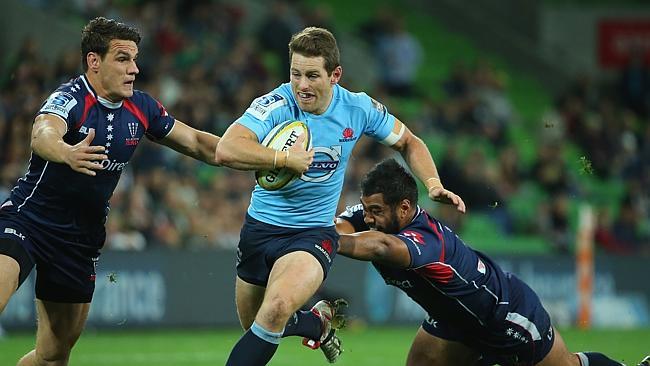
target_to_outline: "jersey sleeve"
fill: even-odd
[[[381,141],[385,140],[390,134],[392,132],[395,121],[395,117],[389,113],[387,109],[384,105],[367,95],[362,93],[362,105],[366,114],[368,122],[364,131],[365,134],[378,140]]]
[[[37,116],[43,114],[52,114],[62,118],[66,123],[68,131],[76,127],[77,122],[81,117],[83,105],[83,101],[81,96],[78,92],[74,92],[64,85],[60,87],[47,98],[37,113]]]
[[[144,97],[145,112],[147,113],[147,119],[149,124],[146,133],[148,137],[154,140],[160,140],[167,136],[171,131],[175,123],[175,118],[169,114],[164,106],[157,100],[147,94],[143,93]]]
[[[363,218],[363,206],[360,204],[353,206],[348,206],[345,211],[344,211],[338,215],[338,218],[348,221],[354,228],[355,232],[359,232],[369,230],[368,226],[365,222]]]
[[[288,117],[285,112],[287,108],[288,102],[287,97],[279,93],[276,88],[276,90],[263,96],[256,98],[242,116],[234,122],[245,126],[256,134],[258,141],[262,141],[272,128],[288,119]]]
[[[428,232],[415,229],[408,229],[402,231],[394,236],[404,242],[410,252],[411,258],[411,264],[410,268],[419,268],[430,264],[439,261],[441,257],[440,245],[439,240]]]

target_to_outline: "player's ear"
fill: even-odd
[[[333,70],[330,77],[330,81],[331,85],[337,84],[339,81],[342,75],[342,67],[339,65]]]
[[[99,55],[100,54],[98,54],[94,52],[88,52],[86,55],[86,60],[88,65],[88,69],[91,70],[96,70],[99,68],[99,64],[101,59]]]
[[[400,213],[404,216],[406,216],[408,213],[411,207],[411,203],[410,200],[406,199],[403,199],[399,204],[399,209]]]

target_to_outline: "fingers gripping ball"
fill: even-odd
[[[297,141],[300,135],[307,134],[302,143],[302,148],[308,151],[311,147],[311,132],[305,123],[301,121],[286,121],[273,128],[262,141],[262,145],[279,151],[277,155],[277,161],[284,159],[284,151],[289,150]],[[257,171],[255,175],[257,183],[259,186],[267,190],[277,190],[286,186],[299,176],[284,168]]]

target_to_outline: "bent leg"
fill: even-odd
[[[90,307],[90,303],[56,303],[37,299],[36,304],[38,323],[35,349],[28,353],[18,362],[17,366],[67,366],[72,348],[78,339],[82,331],[86,321]]]
[[[545,357],[537,366],[622,366],[623,364],[610,359],[605,355],[598,353],[571,353],[567,348],[565,343],[558,331],[554,328],[555,337],[553,345],[550,352]]]
[[[276,261],[271,271],[265,295],[261,306],[254,321],[267,330],[274,332],[282,332],[289,318],[303,305],[311,298],[320,286],[324,278],[324,273],[319,261],[312,254],[302,251],[295,251],[287,254]]]
[[[228,366],[242,365],[253,366],[259,366],[266,365],[273,356],[281,339],[283,330],[288,320],[316,291],[324,279],[324,273],[319,261],[309,253],[302,251],[293,251],[279,258],[274,264],[271,270],[264,297],[251,327],[236,344],[231,353],[226,364]]]
[[[428,333],[420,326],[414,339],[408,354],[406,364],[408,366],[446,366],[448,365],[469,366],[475,365],[479,357],[478,353],[462,343],[446,340],[432,335]]]
[[[18,286],[20,268],[17,261],[9,256],[0,254],[0,314],[2,313],[10,298],[16,290]]]
[[[251,284],[238,277],[236,279],[235,293],[237,312],[241,326],[244,330],[248,330],[252,325],[256,315],[263,301],[265,289],[264,287]]]

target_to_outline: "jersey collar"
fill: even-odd
[[[80,77],[84,85],[88,91],[99,103],[108,108],[113,109],[117,109],[121,107],[122,107],[123,101],[124,100],[122,100],[118,102],[113,102],[107,99],[97,95],[97,94],[94,90],[84,74],[83,73]]]

